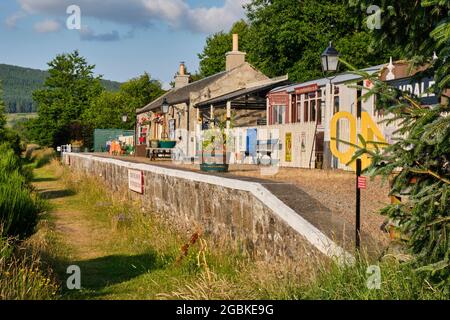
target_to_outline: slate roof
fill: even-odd
[[[144,107],[136,110],[137,114],[139,114],[150,111],[160,108],[164,99],[167,99],[169,105],[173,105],[183,103],[189,103],[190,93],[199,91],[203,89],[224,76],[229,72],[224,71],[191,83],[183,87],[176,89],[172,89],[165,94],[150,103]]]
[[[296,88],[306,87],[305,86],[317,84],[319,87],[327,85],[329,83],[329,79],[325,78],[317,79],[302,83],[297,83],[290,85],[278,87],[272,90],[271,93],[282,92],[286,91],[289,93],[294,92]],[[339,74],[334,78],[330,81],[335,84],[343,83],[349,81],[356,80],[362,77],[358,75],[350,72],[347,72]],[[380,65],[374,66],[360,70],[372,74],[378,72],[386,65],[384,64]]]
[[[273,88],[283,83],[288,81],[286,76],[286,78],[274,79],[270,82],[257,86],[240,89],[206,101],[202,101],[193,107],[199,108],[229,101],[239,97],[258,92],[266,90],[268,91]]]

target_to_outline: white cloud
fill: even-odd
[[[97,34],[88,27],[83,26],[80,31],[80,36],[81,40],[90,41],[94,41],[109,42],[116,41],[120,40],[120,36],[118,32],[115,30],[111,31],[113,32]]]
[[[243,5],[251,2],[247,0],[226,0],[223,7],[204,8],[192,9],[189,12],[189,18],[188,23],[191,29],[199,32],[210,33],[223,30],[228,30],[234,22],[244,17]]]
[[[6,18],[5,23],[8,28],[14,28],[16,27],[19,20],[25,17],[26,17],[27,14],[25,12],[19,11]]]
[[[56,32],[60,30],[61,29],[61,25],[58,21],[49,19],[47,19],[36,23],[34,26],[34,30],[39,33],[47,33]]]
[[[89,17],[129,26],[134,28],[139,27],[149,27],[158,22],[162,22],[166,24],[171,28],[176,30],[185,29],[195,32],[210,33],[229,29],[234,22],[244,17],[243,5],[249,2],[249,0],[225,0],[224,6],[218,7],[202,7],[196,8],[190,7],[186,0],[105,0],[101,1],[83,0],[79,0],[75,3],[81,8],[82,17]],[[66,17],[66,8],[74,2],[73,0],[17,0],[22,10],[30,15],[48,15],[62,17]]]

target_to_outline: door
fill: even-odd
[[[323,164],[324,144],[324,132],[319,132],[316,134],[315,149],[315,157],[316,161],[315,166],[316,169],[321,169],[323,168]]]
[[[246,155],[256,157],[257,143],[257,129],[255,128],[253,129],[247,129],[246,146]]]

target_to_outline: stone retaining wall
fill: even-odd
[[[220,241],[226,240],[234,247],[252,256],[268,259],[283,256],[302,259],[319,252],[326,255],[346,259],[353,258],[317,229],[286,206],[259,183],[238,180],[145,164],[141,164],[83,154],[63,154],[65,164],[70,164],[72,170],[102,177],[115,192],[128,187],[128,169],[141,170],[144,174],[144,195],[129,191],[132,198],[140,198],[145,208],[163,215],[171,221],[186,225],[198,225],[215,240]]]

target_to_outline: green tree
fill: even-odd
[[[220,32],[208,37],[203,52],[199,54],[201,75],[206,76],[225,70],[225,53],[231,49],[231,33],[240,33],[240,49],[247,52],[247,60],[267,75],[273,77],[288,73],[291,81],[304,81],[323,76],[320,61],[320,55],[328,45],[329,41],[333,41],[343,58],[359,68],[385,63],[393,53],[391,50],[381,50],[377,47],[371,48],[372,34],[362,20],[366,15],[366,11],[353,12],[355,6],[348,6],[348,1],[314,0],[302,0],[298,1],[286,0],[254,0],[246,6],[248,23],[241,21],[235,24],[229,33]]]
[[[118,92],[104,92],[93,100],[83,115],[83,121],[94,128],[103,129],[111,128],[128,129],[133,129],[135,125],[135,113],[136,109],[141,108],[164,93],[160,82],[152,79],[150,75],[146,73],[141,76],[130,80],[122,84]],[[128,122],[123,124],[122,120],[122,114],[128,114]]]
[[[359,68],[385,63],[390,54],[390,50],[382,51],[369,48],[371,36],[366,26],[360,23],[356,16],[365,16],[365,10],[356,14],[352,14],[352,8],[348,7],[348,1],[312,0],[302,0],[298,1],[282,0],[267,1],[263,0],[254,0],[247,6],[247,14],[250,22],[249,39],[253,45],[249,51],[249,60],[269,76],[275,76],[288,73],[292,81],[303,81],[323,76],[319,57],[331,40],[344,59]]]
[[[400,53],[418,64],[428,66],[427,70],[417,73],[418,78],[432,74],[436,81],[434,91],[445,96],[436,106],[423,106],[417,98],[393,88],[373,77],[365,76],[373,81],[375,85],[365,98],[376,94],[378,105],[387,114],[388,122],[396,121],[400,123],[399,138],[392,144],[381,150],[370,151],[368,147],[377,143],[363,140],[364,147],[355,154],[355,159],[364,153],[369,153],[373,160],[372,164],[368,169],[368,173],[374,176],[394,177],[390,194],[400,194],[404,196],[402,203],[389,205],[381,211],[398,223],[403,234],[408,237],[407,245],[414,258],[413,263],[433,281],[450,292],[450,111],[448,95],[450,74],[450,19],[448,13],[450,9],[450,2],[436,0],[411,2],[406,1],[383,1],[381,7],[384,14],[382,28],[374,31],[375,40],[374,45],[382,46],[395,46]],[[438,58],[432,61],[433,52],[437,53]],[[358,1],[362,5],[367,5],[369,1]]]
[[[210,36],[206,39],[206,44],[202,53],[198,54],[200,61],[200,77],[206,77],[218,73],[225,70],[225,54],[232,50],[232,34],[235,33],[239,34],[240,50],[242,51],[246,51],[248,45],[247,38],[248,27],[245,21],[237,21],[228,33],[222,32],[217,33]]]
[[[3,101],[3,97],[2,84],[0,81],[0,144],[5,143],[14,151],[17,156],[22,152],[21,148],[20,137],[13,131],[7,128],[6,129],[6,124],[5,107]]]
[[[100,80],[101,76],[95,77],[93,73],[95,66],[89,65],[85,59],[79,55],[78,50],[72,53],[59,55],[49,63],[49,75],[44,84],[44,88],[33,93],[33,97],[38,105],[38,118],[34,120],[30,121],[29,127],[32,137],[40,144],[44,146],[55,146],[68,143],[81,133],[71,131],[71,125],[80,120],[83,113],[90,104],[92,100],[103,92]]]
[[[3,100],[3,95],[2,84],[0,81],[0,140],[1,138],[1,132],[6,124],[5,109],[4,103]]]
[[[381,26],[371,32],[372,37],[370,49],[374,50],[389,51],[394,52],[394,57],[412,60],[416,65],[420,64],[429,63],[431,57],[436,53],[439,58],[432,67],[427,70],[429,75],[437,76],[438,84],[435,89],[442,91],[443,87],[448,87],[450,82],[450,68],[446,59],[450,54],[448,41],[450,32],[449,22],[450,16],[449,12],[450,8],[450,2],[443,0],[423,0],[419,1],[399,0],[380,0],[376,1],[368,0],[352,0],[349,5],[356,12],[365,12],[368,7],[372,5],[377,5],[381,10]]]

